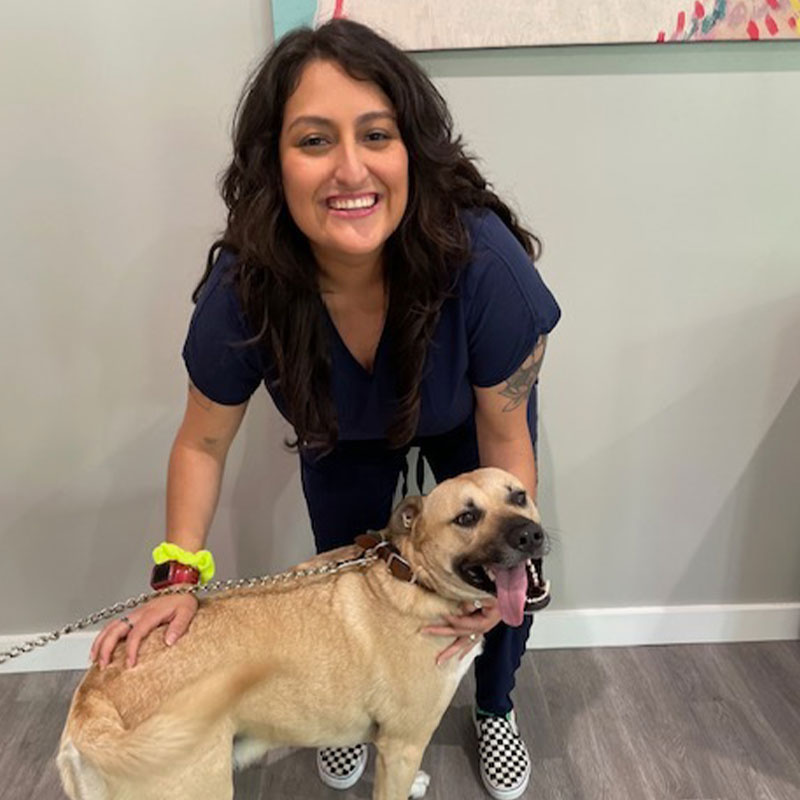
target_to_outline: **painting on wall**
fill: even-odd
[[[361,22],[388,36],[404,49],[418,51],[425,50],[578,44],[695,42],[700,41],[797,39],[800,35],[800,0],[596,0],[590,3],[569,3],[561,0],[395,0],[272,0],[275,39],[297,25],[316,25],[336,17],[344,17]]]

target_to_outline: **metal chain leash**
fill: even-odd
[[[276,584],[285,584],[291,581],[325,575],[331,575],[351,567],[365,567],[379,559],[375,552],[376,548],[371,548],[357,558],[325,563],[318,567],[289,571],[275,575],[218,581],[204,585],[185,585],[168,587],[164,589],[141,594],[100,610],[76,622],[67,625],[56,631],[38,637],[0,653],[0,666],[11,659],[58,640],[62,636],[90,626],[130,609],[134,608],[156,597],[173,594],[208,594],[225,592],[240,589],[260,588]]]

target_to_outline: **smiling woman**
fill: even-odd
[[[317,60],[307,65],[286,105],[280,140],[280,165],[286,203],[296,225],[307,238],[329,292],[343,291],[354,296],[384,282],[381,255],[384,244],[399,226],[406,209],[408,197],[408,154],[395,121],[394,110],[386,95],[374,84],[353,79],[336,62]]]
[[[219,495],[226,456],[253,393],[263,381],[278,408],[294,428],[303,491],[318,552],[348,544],[365,531],[385,529],[410,446],[417,445],[438,482],[482,466],[497,466],[513,474],[525,489],[517,498],[536,500],[536,385],[547,335],[559,319],[559,308],[534,265],[540,245],[480,174],[456,136],[445,101],[419,66],[392,44],[358,23],[338,19],[315,30],[295,30],[283,38],[256,69],[240,100],[234,127],[233,158],[221,185],[228,212],[224,236],[210,247],[206,270],[192,297],[196,303],[183,351],[190,384],[185,415],[169,460],[166,538],[186,564],[204,547]],[[495,564],[503,601],[465,608],[419,636],[442,636],[439,662],[472,649],[478,636],[486,633],[485,653],[476,660],[476,722],[484,783],[493,796],[511,800],[525,790],[531,772],[527,752],[514,722],[511,693],[532,620],[519,611],[528,581],[523,567],[510,572]],[[118,640],[127,639],[128,663],[134,664],[141,639],[160,625],[168,625],[168,642],[185,632],[197,608],[192,598],[162,597],[129,613],[130,624],[112,623],[97,638],[92,655],[106,664]],[[358,743],[352,748],[325,748],[318,753],[319,776],[331,787],[350,787],[364,771],[366,748]],[[169,583],[188,571],[161,567]],[[510,762],[498,780],[497,763]]]

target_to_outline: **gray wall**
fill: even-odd
[[[763,45],[621,46],[421,54],[419,58],[449,100],[458,128],[494,182],[546,242],[541,269],[563,305],[564,319],[552,338],[541,381],[541,506],[557,540],[549,571],[557,586],[556,609],[800,600],[800,237],[798,231],[800,51],[796,43]],[[228,131],[232,109],[247,72],[270,40],[267,2],[240,0],[204,4],[140,2],[111,4],[82,0],[65,5],[6,4],[0,22],[0,233],[4,247],[0,316],[2,392],[0,558],[0,635],[48,630],[145,588],[152,547],[162,539],[167,455],[183,411],[186,381],[179,353],[205,251],[225,220],[214,182],[229,153]],[[306,556],[313,548],[295,460],[280,444],[287,431],[262,390],[254,400],[230,457],[221,502],[210,540],[222,577],[279,570]]]

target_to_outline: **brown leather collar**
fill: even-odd
[[[378,533],[370,532],[360,535],[355,540],[356,545],[366,550],[373,550],[382,560],[386,561],[390,573],[395,577],[405,582],[413,584],[417,583],[417,577],[409,563],[403,558],[395,545],[384,539]]]

